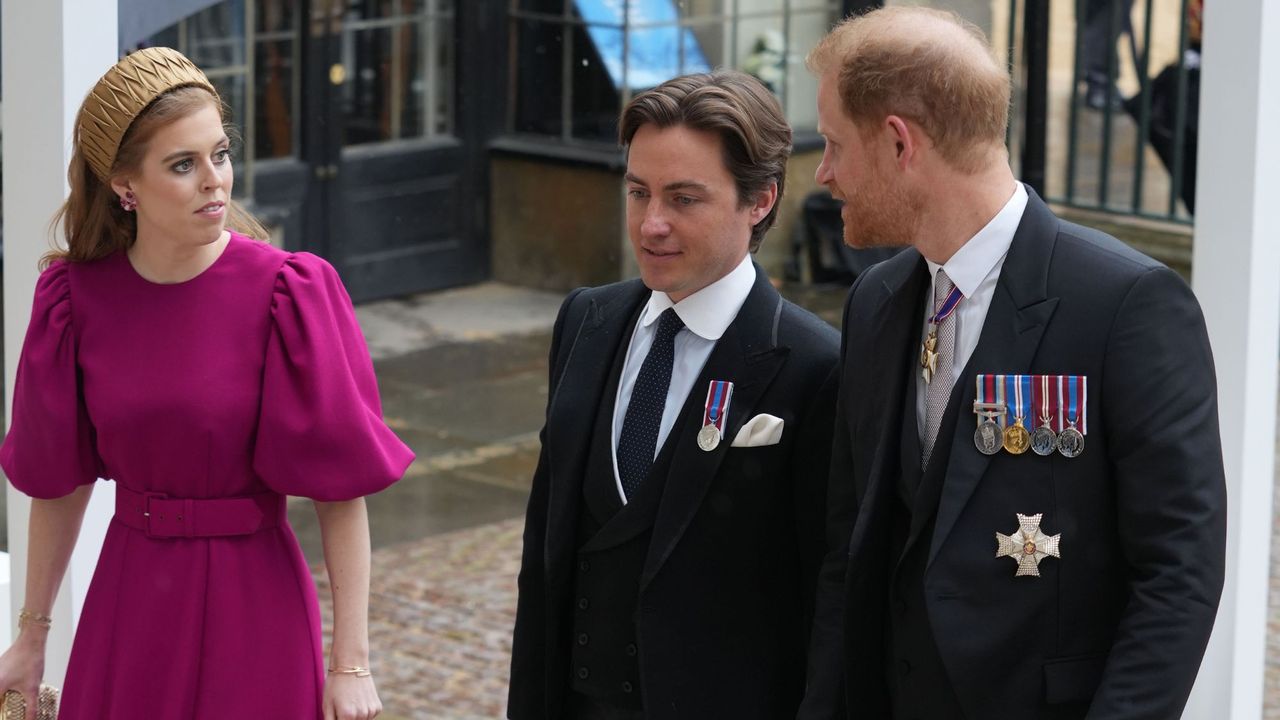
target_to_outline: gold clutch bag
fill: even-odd
[[[58,690],[51,686],[42,684],[39,689],[36,712],[35,716],[36,720],[56,720],[58,703]],[[24,696],[15,690],[9,690],[3,695],[3,700],[0,704],[0,720],[24,720],[27,705]]]

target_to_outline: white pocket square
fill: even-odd
[[[781,418],[768,414],[759,414],[743,425],[732,443],[731,447],[755,447],[772,445],[780,442],[785,422]]]

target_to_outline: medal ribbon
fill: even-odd
[[[1066,424],[1064,414],[1065,407],[1064,398],[1064,392],[1065,376],[1055,376],[1055,381],[1057,392],[1057,414],[1055,432],[1060,432],[1066,428]]]
[[[1025,423],[1026,413],[1031,395],[1030,382],[1030,376],[1020,375],[1004,375],[1005,395],[1006,400],[1011,400],[1012,404],[1008,405],[1008,413],[1011,417],[1007,424],[1012,427],[1020,417]]]
[[[995,391],[995,403],[999,405],[1006,406],[1006,376],[1002,375],[994,375]],[[1003,429],[1009,421],[1008,412],[1001,414],[996,420],[999,425]]]
[[[733,390],[733,383],[726,381],[711,381],[708,392],[704,411],[703,426],[714,425],[723,437],[725,418]]]
[[[928,322],[933,325],[937,326],[953,313],[964,298],[963,294],[959,288],[954,288],[936,311],[934,315],[929,318]]]
[[[1082,435],[1087,434],[1087,376],[1079,376],[1080,392],[1080,414],[1078,419],[1079,429]]]
[[[1017,375],[1006,375],[1005,380],[1006,390],[1005,395],[1008,402],[1008,411],[1007,415],[1009,419],[1007,425],[1011,427],[1016,424],[1016,418],[1022,416],[1019,407],[1021,403],[1020,388]]]
[[[975,408],[976,420],[979,425],[988,417],[994,418],[994,414],[988,409],[980,407],[992,403],[996,394],[995,375],[979,374],[975,376]]]
[[[1035,428],[1034,422],[1029,418],[1030,412],[1034,407],[1033,398],[1033,387],[1032,380],[1033,376],[1029,375],[1019,375],[1018,380],[1020,391],[1018,398],[1018,403],[1019,407],[1016,415],[1025,419],[1024,426],[1030,428]]]
[[[1081,429],[1078,425],[1080,417],[1078,413],[1079,391],[1079,376],[1067,376],[1068,400],[1067,423],[1072,426],[1076,426],[1077,431]]]
[[[1043,425],[1047,423],[1052,423],[1052,418],[1050,408],[1049,381],[1049,376],[1038,376],[1036,386],[1039,390],[1039,398],[1036,404],[1040,410],[1040,415],[1037,419],[1038,424]]]
[[[1087,377],[1063,375],[1002,375],[980,374],[975,376],[975,410],[980,424],[984,416],[977,406],[992,404],[1005,407],[1007,411],[1000,417],[991,416],[1003,429],[1016,424],[1016,418],[1022,418],[1027,430],[1045,425],[1057,433],[1073,425],[1082,435],[1087,433]],[[1039,414],[1031,417],[1036,410]]]
[[[1087,376],[1068,376],[1067,380],[1068,384],[1069,407],[1067,419],[1083,435],[1087,433]]]

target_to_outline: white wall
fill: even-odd
[[[29,318],[39,259],[49,248],[49,221],[65,197],[71,133],[76,112],[87,91],[116,59],[117,3],[98,0],[11,0],[0,3],[3,54],[0,58],[4,98],[1,122],[3,127],[4,297],[5,398],[11,397],[22,342]],[[61,686],[75,626],[113,507],[114,487],[100,482],[87,514],[80,541],[53,611],[54,627],[50,637],[45,680]],[[11,577],[9,622],[0,624],[16,633],[16,612],[24,599],[29,498],[9,487],[7,499]]]
[[[1262,714],[1275,462],[1277,364],[1280,330],[1280,219],[1274,206],[1280,193],[1280,50],[1274,39],[1280,31],[1280,4],[1272,0],[1232,0],[1206,3],[1201,86],[1193,286],[1204,309],[1217,366],[1221,427],[1229,502],[1226,587],[1210,647],[1184,718],[1256,719]]]

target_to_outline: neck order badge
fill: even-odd
[[[922,343],[920,362],[922,370],[922,378],[926,384],[930,383],[937,369],[938,355],[937,349],[938,335],[938,326],[954,312],[964,297],[959,288],[954,288],[929,320],[929,329],[927,337]]]

